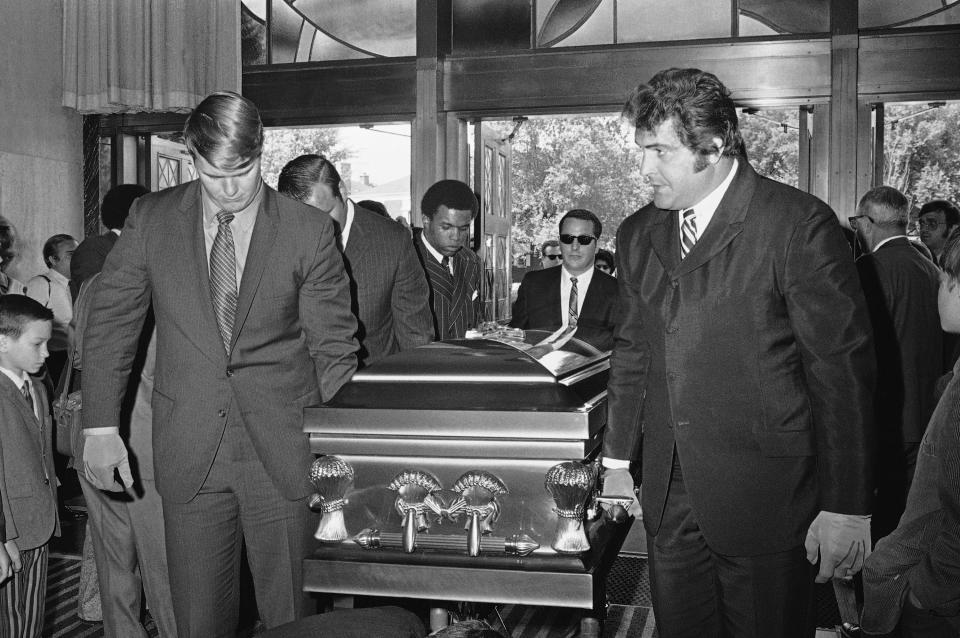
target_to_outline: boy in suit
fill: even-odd
[[[14,572],[12,579],[0,587],[0,636],[39,637],[42,629],[48,556],[48,543],[52,536],[59,533],[56,509],[56,479],[53,466],[51,426],[46,393],[42,383],[35,383],[28,375],[38,372],[48,355],[47,344],[52,332],[53,312],[34,300],[22,295],[6,295],[0,298],[0,440],[0,503],[4,516],[3,541]]]

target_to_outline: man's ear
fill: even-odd
[[[9,349],[11,341],[10,337],[4,334],[0,334],[0,352],[6,353]]]
[[[723,154],[724,146],[722,139],[718,137],[714,137],[712,140],[714,150],[707,154],[707,157],[710,164],[717,164],[720,160]]]

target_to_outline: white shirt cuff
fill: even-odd
[[[96,428],[87,428],[83,429],[83,436],[90,436],[112,434],[119,434],[119,427],[98,427]]]
[[[610,469],[629,469],[630,462],[626,460],[616,459],[604,457],[602,460],[603,467]]]

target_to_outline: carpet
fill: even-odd
[[[80,562],[77,558],[51,555],[49,563],[44,630],[44,638],[103,638],[103,624],[81,621],[77,615],[77,601],[79,582]],[[611,587],[611,600],[604,629],[604,638],[651,638],[655,637],[653,617],[648,605],[628,604],[648,597],[644,594],[638,595],[633,587],[641,577],[636,565],[615,565],[610,580],[617,581],[617,586]],[[574,609],[505,605],[500,608],[500,615],[511,632],[511,638],[572,638],[577,633],[582,612]],[[158,634],[152,619],[148,617],[145,624],[150,638],[156,638]]]

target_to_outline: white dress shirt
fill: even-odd
[[[28,375],[24,374],[21,376],[16,375],[14,372],[5,367],[0,366],[0,371],[10,379],[17,386],[18,390],[26,383],[31,396],[35,416],[39,419],[39,407],[36,393],[33,388]]]
[[[68,350],[71,334],[70,324],[73,316],[73,307],[68,278],[53,269],[47,271],[30,279],[27,285],[27,295],[53,311],[54,316],[52,334],[48,344],[48,350],[52,352],[59,352]]]
[[[234,218],[230,224],[234,242],[236,267],[236,278],[238,289],[240,284],[249,248],[253,230],[263,197],[263,185],[261,181],[258,193],[250,204],[243,210],[235,214]],[[201,188],[201,197],[203,213],[203,225],[208,269],[211,250],[220,225],[215,214],[220,210]]]

